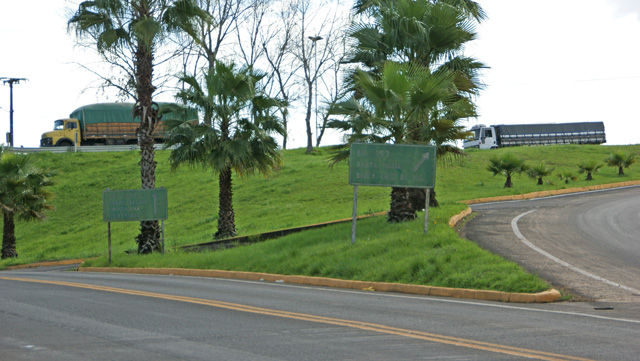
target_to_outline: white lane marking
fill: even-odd
[[[640,324],[640,320],[619,318],[597,315],[585,313],[532,308],[521,306],[516,306],[499,303],[487,303],[481,300],[471,300],[467,301],[434,296],[423,296],[382,292],[375,292],[344,289],[305,285],[287,284],[277,284],[270,282],[247,280],[217,278],[217,280],[230,282],[260,284],[267,286],[273,285],[273,286],[304,289],[312,289],[323,292],[330,292],[361,295],[363,296],[393,298],[419,300],[426,300],[431,302],[484,307],[543,313],[555,314],[584,317],[611,321]],[[198,276],[188,276],[196,278]]]
[[[637,290],[606,279],[588,272],[572,265],[556,257],[534,245],[525,238],[519,230],[517,223],[523,217],[535,211],[534,209],[521,214],[514,218],[511,222],[512,229],[517,238],[521,240],[526,245],[535,251],[541,254],[555,262],[586,276],[613,286],[630,292],[636,295],[640,295],[640,290]]]

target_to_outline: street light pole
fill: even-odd
[[[27,79],[21,78],[4,78],[0,78],[5,85],[9,83],[10,89],[10,130],[8,140],[10,147],[14,147],[14,140],[13,119],[13,115],[14,111],[13,106],[13,84],[19,84],[20,81],[24,81]]]
[[[317,95],[318,91],[317,84],[317,70],[316,68],[315,71],[314,81],[315,89],[315,114],[316,136],[316,144],[318,144],[319,133],[318,126],[318,108]],[[313,42],[314,50],[314,57],[315,67],[317,68],[317,47],[316,45],[317,41],[324,39],[320,36],[309,36],[308,38]]]

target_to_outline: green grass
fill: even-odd
[[[577,173],[577,162],[592,159],[602,161],[613,151],[621,149],[636,154],[640,153],[640,146],[548,146],[489,150],[470,150],[467,157],[438,163],[436,186],[437,197],[443,206],[430,209],[430,228],[427,236],[422,232],[423,220],[400,224],[388,224],[383,217],[358,222],[357,243],[351,245],[351,223],[308,231],[253,245],[218,252],[188,253],[175,250],[177,246],[210,241],[217,225],[217,176],[206,170],[185,168],[170,173],[167,151],[158,151],[155,156],[158,163],[156,185],[167,187],[169,195],[169,218],[165,223],[167,254],[146,256],[128,255],[124,251],[137,249],[134,238],[138,231],[137,222],[112,223],[113,267],[176,267],[254,271],[285,274],[298,274],[339,278],[497,290],[515,292],[532,292],[547,289],[547,284],[513,264],[482,250],[473,243],[460,238],[447,224],[448,218],[466,208],[460,200],[625,181],[640,179],[639,164],[625,170],[626,176],[618,177],[616,168],[606,167],[594,175],[594,181],[579,180],[566,185],[554,176],[551,180],[555,183],[537,186],[535,180],[522,175],[513,177],[514,189],[503,189],[504,177],[493,177],[486,169],[489,157],[510,151],[532,163],[542,160],[556,167],[555,174],[569,168]],[[0,261],[0,267],[49,260],[99,257],[86,265],[107,266],[107,225],[102,220],[101,192],[107,187],[114,190],[139,188],[138,152],[36,154],[39,165],[59,170],[58,183],[54,188],[56,211],[50,212],[46,221],[38,223],[18,223],[16,230],[19,259]],[[234,206],[239,236],[351,217],[354,188],[348,184],[348,165],[344,163],[329,169],[326,150],[319,150],[313,155],[305,155],[303,149],[284,151],[284,166],[270,177],[256,176],[234,179]],[[378,187],[358,187],[358,215],[388,210],[390,188]]]

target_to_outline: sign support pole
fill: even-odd
[[[112,256],[111,239],[111,222],[108,222],[108,254],[109,264],[110,264],[112,260]]]
[[[356,238],[356,223],[357,201],[357,197],[358,187],[356,184],[354,187],[353,209],[352,232],[352,244],[355,244]]]
[[[165,235],[164,224],[164,220],[161,220],[162,239],[162,255],[166,254],[165,253]]]
[[[430,189],[428,188],[426,189],[425,190],[425,214],[424,233],[426,234],[428,231],[428,216],[429,212],[430,194]]]

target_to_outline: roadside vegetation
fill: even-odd
[[[430,209],[429,232],[426,238],[422,231],[423,213],[414,221],[390,224],[381,216],[358,222],[356,245],[351,244],[350,223],[303,232],[253,245],[215,252],[189,253],[179,250],[178,246],[211,241],[216,228],[218,204],[217,177],[211,170],[198,168],[171,173],[169,151],[157,151],[157,186],[167,187],[169,196],[169,218],[165,223],[166,254],[137,255],[135,239],[140,226],[137,222],[112,223],[113,267],[172,267],[221,269],[423,284],[439,286],[489,289],[517,292],[532,292],[547,289],[548,285],[514,265],[484,251],[471,242],[460,238],[447,224],[450,217],[466,208],[462,200],[622,182],[640,179],[640,171],[632,165],[620,176],[616,167],[603,167],[592,181],[586,181],[583,176],[567,184],[556,175],[578,171],[578,163],[592,159],[600,163],[615,151],[640,154],[640,146],[591,146],[566,145],[488,150],[467,150],[467,156],[438,163],[436,189],[441,207]],[[137,178],[139,156],[137,152],[40,154],[32,155],[36,165],[57,170],[57,183],[49,188],[57,196],[50,202],[57,210],[47,212],[47,220],[35,223],[16,221],[17,258],[0,261],[0,267],[43,261],[98,257],[84,264],[92,266],[107,266],[107,224],[102,221],[102,190],[139,189]],[[304,149],[284,150],[282,167],[270,176],[234,177],[234,205],[238,235],[246,235],[351,217],[353,188],[348,183],[348,164],[341,163],[329,168],[329,153],[325,148],[307,156]],[[513,174],[513,188],[504,188],[504,180],[487,172],[489,159],[509,152],[531,164],[544,160],[556,174],[541,186],[524,174]],[[385,187],[360,187],[358,194],[358,214],[363,215],[388,210],[390,189]]]

